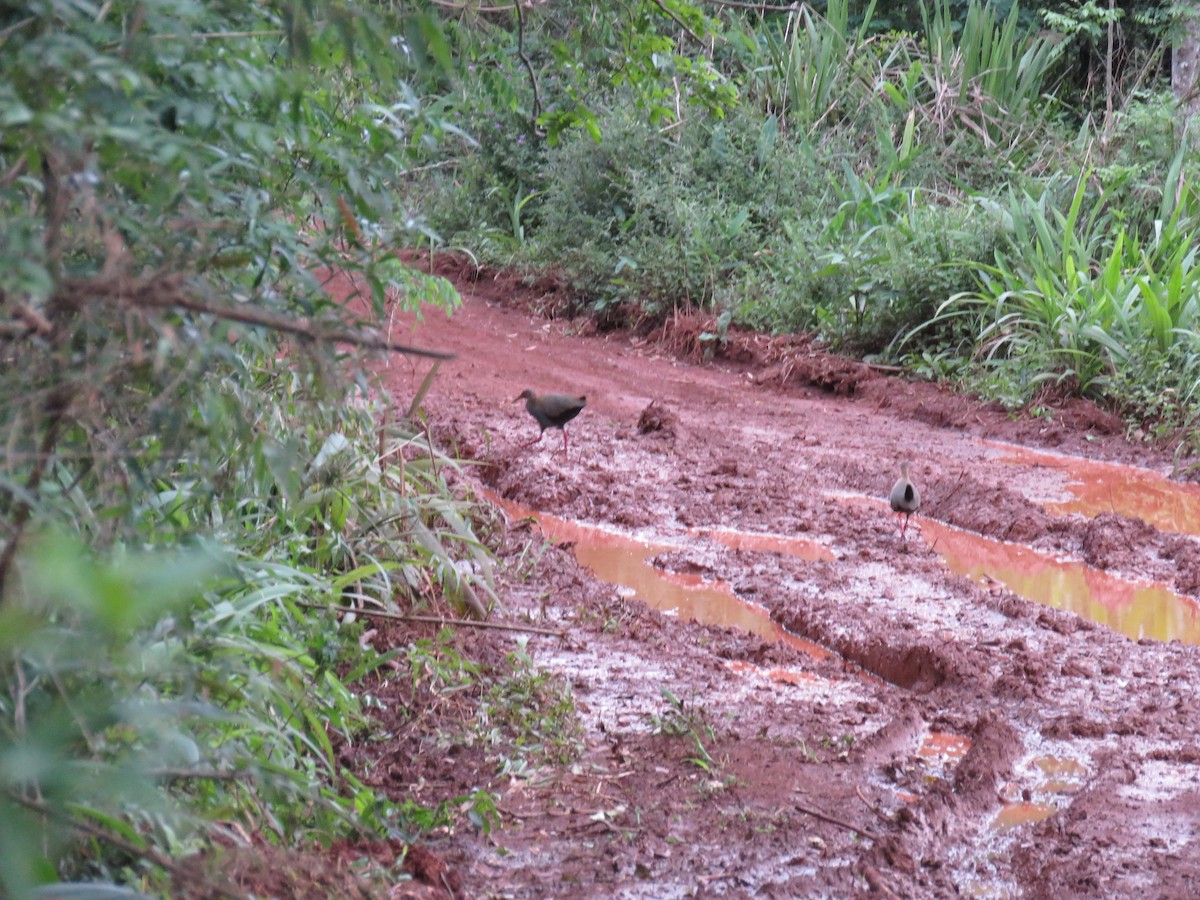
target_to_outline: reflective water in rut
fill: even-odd
[[[999,793],[1007,801],[992,821],[992,827],[1000,831],[1005,831],[1044,820],[1069,804],[1071,796],[1084,788],[1089,772],[1087,766],[1080,760],[1068,757],[1042,756],[1034,759],[1024,768],[1031,769],[1030,787],[1021,788],[1016,782],[1005,785]]]
[[[992,827],[1000,831],[1005,831],[1025,825],[1032,824],[1045,820],[1057,812],[1059,808],[1051,803],[1036,801],[1015,801],[1004,805],[992,821]]]
[[[1127,581],[1077,561],[1064,561],[1023,546],[990,539],[927,519],[920,522],[924,538],[954,572],[984,583],[991,578],[1026,599],[1072,612],[1137,639],[1148,637],[1164,641],[1179,640],[1200,645],[1200,609],[1195,602],[1160,584]]]
[[[814,540],[770,533],[753,533],[724,528],[714,529],[693,529],[691,533],[713,538],[732,550],[759,552],[770,552],[791,555],[810,561],[833,561],[837,558],[828,547]]]
[[[651,564],[650,559],[657,554],[680,548],[670,543],[645,541],[608,529],[567,520],[535,511],[492,495],[490,499],[515,518],[532,518],[549,541],[572,543],[576,559],[601,579],[623,587],[654,608],[707,624],[738,627],[768,640],[784,642],[818,659],[830,656],[829,651],[786,630],[771,618],[765,609],[740,599],[725,582],[707,580],[698,574],[665,572]]]
[[[1004,451],[1004,462],[1028,467],[1039,466],[1062,471],[1068,478],[1066,487],[1074,496],[1069,500],[1045,505],[1054,513],[1079,513],[1091,517],[1108,511],[1140,519],[1162,531],[1200,535],[1200,485],[1175,482],[1156,472],[1140,468],[1037,451],[1011,445],[988,442]]]

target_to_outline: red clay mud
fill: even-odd
[[[525,653],[572,684],[585,746],[575,765],[504,775],[487,747],[430,748],[430,736],[403,716],[406,686],[381,678],[379,718],[396,741],[347,751],[366,779],[395,798],[423,801],[431,787],[486,788],[498,795],[502,827],[487,836],[462,828],[427,843],[462,897],[890,896],[1070,897],[1200,895],[1200,648],[1180,641],[1139,640],[1071,611],[1018,596],[995,570],[956,575],[939,553],[939,528],[950,526],[994,540],[1003,558],[1027,566],[1022,550],[1076,563],[1111,581],[1157,582],[1179,595],[1178,617],[1199,617],[1200,551],[1196,539],[1122,512],[1069,512],[1070,455],[1166,473],[1169,459],[1123,440],[1119,421],[1079,400],[1030,419],[814,349],[808,340],[732,334],[724,347],[699,340],[703,324],[683,316],[654,331],[601,333],[590,320],[565,318],[570,298],[553,280],[479,274],[446,256],[440,264],[466,301],[455,315],[396,316],[386,323],[394,338],[458,354],[442,366],[424,405],[431,432],[445,448],[483,464],[467,469],[460,489],[480,497],[485,490],[554,518],[598,526],[655,546],[650,562],[763,607],[781,627],[832,652],[821,658],[736,628],[703,625],[658,610],[580,565],[570,541],[542,548],[543,532],[501,512],[501,620],[553,627],[565,636],[529,635]],[[525,388],[587,395],[587,408],[570,424],[571,456],[564,460],[558,439],[523,449],[533,426],[515,396]],[[901,459],[909,459],[924,503],[903,541],[885,499]],[[384,373],[388,389],[405,406],[425,377],[429,363],[394,357]],[[516,648],[516,635],[463,636],[471,651],[498,657]],[[954,736],[955,755],[931,764],[930,734]],[[1061,469],[1038,454],[1026,459],[996,441],[1060,453]],[[792,553],[780,538],[799,538],[825,552]],[[1070,773],[1069,785],[1051,784],[1055,765]]]

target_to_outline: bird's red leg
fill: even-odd
[[[564,445],[563,451],[565,460],[569,454],[568,447],[568,439],[567,434],[565,428],[562,430]]]
[[[520,446],[527,447],[531,446],[536,443],[539,443],[545,431],[541,431],[536,438]]]

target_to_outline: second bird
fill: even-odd
[[[540,430],[538,437],[523,446],[529,446],[540,441],[546,428],[558,428],[563,432],[564,456],[568,455],[568,439],[564,426],[579,414],[586,404],[586,397],[560,394],[544,394],[539,396],[530,389],[525,389],[513,402],[524,399],[527,410],[539,424]]]
[[[910,479],[909,474],[910,463],[906,460],[900,464],[901,476],[892,487],[890,495],[890,507],[896,514],[905,516],[900,536],[905,537],[908,521],[912,514],[916,512],[920,505],[921,500],[919,491]]]

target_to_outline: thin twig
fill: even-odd
[[[885,823],[893,824],[892,819],[888,816],[877,806],[871,803],[865,794],[860,784],[856,789],[856,794],[866,807]]]
[[[225,39],[256,37],[272,37],[284,34],[283,29],[267,29],[265,30],[177,33],[160,33],[149,36],[153,40],[192,40]]]
[[[451,166],[463,165],[463,159],[455,157],[418,166],[412,167],[402,170],[400,174],[404,176],[410,176],[421,173]]]
[[[533,102],[531,118],[531,128],[536,131],[537,121],[541,111],[541,100],[536,76],[532,64],[525,51],[524,44],[525,21],[521,3],[519,1],[515,6],[518,22],[518,55],[528,72],[533,94]]]
[[[246,324],[266,327],[281,332],[300,335],[318,341],[345,343],[366,349],[384,350],[440,359],[453,359],[453,353],[423,349],[387,340],[377,336],[340,329],[327,330],[282,315],[260,310],[231,308],[206,303],[192,298],[174,295],[157,305],[176,307]],[[156,305],[148,296],[137,301],[139,305],[152,306]]]
[[[800,811],[818,819],[854,832],[873,840],[878,840],[878,835],[871,831],[851,824],[815,809],[796,803],[795,807]]]
[[[151,777],[167,781],[196,779],[201,780],[215,780],[219,781],[253,779],[254,775],[249,771],[228,771],[205,769],[156,769],[146,772]]]
[[[514,10],[514,5],[491,6],[487,7],[477,6],[473,3],[462,2],[464,3],[449,2],[446,0],[432,0],[433,4],[441,8],[453,10],[469,11],[475,14],[483,14],[507,12]]]
[[[25,171],[27,160],[27,156],[21,156],[0,178],[0,186],[7,186],[18,178]]]
[[[959,476],[951,491],[941,498],[940,503],[944,506],[954,495],[961,487],[966,476],[965,470],[960,472]]]
[[[781,6],[748,2],[737,2],[737,0],[704,0],[710,5],[748,10],[759,12],[779,12],[783,13],[794,12],[800,4],[794,3],[785,6]]]
[[[687,34],[697,43],[702,47],[706,47],[702,39],[685,23],[672,11],[667,8],[661,0],[651,0],[661,11],[665,15],[673,21]]]
[[[0,40],[4,40],[14,33],[28,26],[37,20],[37,16],[30,16],[11,25],[3,29],[0,29]]]
[[[48,420],[35,464],[25,486],[26,498],[37,498],[40,484],[53,453],[74,386],[69,382],[65,382],[48,395],[46,411]],[[5,585],[21,540],[32,511],[32,502],[28,499],[21,499],[12,517],[12,534],[0,557],[0,605],[5,601]]]
[[[50,806],[41,802],[30,800],[12,791],[6,791],[8,798],[20,805],[38,814],[67,823],[76,831],[118,847],[135,856],[147,859],[169,872],[174,873],[178,871],[178,864],[152,846],[141,846],[119,835],[95,825],[80,820],[62,810]]]
[[[437,624],[522,632],[559,637],[565,637],[566,633],[562,631],[513,624],[459,619],[448,619],[443,617],[414,614],[403,614],[302,601],[296,601],[297,606],[314,609],[328,609],[338,612],[384,619]]]

